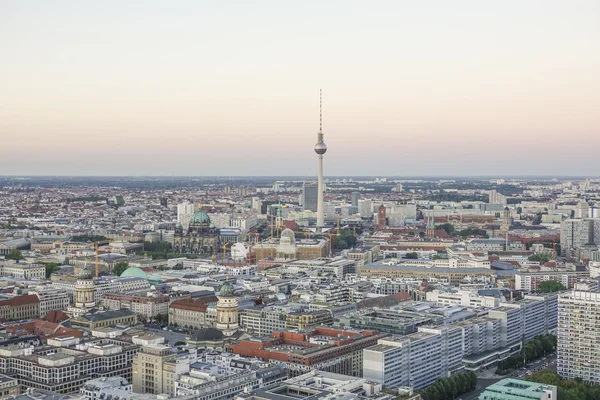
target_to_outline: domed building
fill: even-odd
[[[295,233],[291,229],[287,228],[281,232],[279,243],[276,250],[277,254],[276,257],[280,259],[297,259],[297,249],[296,244]]]
[[[219,294],[217,295],[218,299],[216,307],[216,328],[222,332],[224,336],[231,337],[237,332],[239,326],[238,302],[234,294],[234,287],[227,280],[221,288]]]
[[[183,227],[180,223],[176,226],[173,244],[174,253],[188,253],[212,255],[219,252],[219,238],[220,234],[218,229],[212,224],[208,215],[202,211],[197,211],[191,216],[189,226],[185,232]]]

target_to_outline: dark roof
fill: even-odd
[[[190,335],[190,339],[194,341],[215,341],[223,339],[224,335],[221,331],[215,328],[209,327],[211,328],[203,328],[196,331]]]

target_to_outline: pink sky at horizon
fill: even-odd
[[[323,88],[326,175],[598,175],[596,154],[600,144],[600,3],[593,1],[507,1],[496,4],[477,1],[430,1],[414,4],[392,1],[356,2],[351,1],[307,2],[292,5],[274,1],[175,2],[143,1],[76,2],[4,1],[0,7],[0,144],[11,151],[0,151],[0,175],[308,175],[316,173],[316,156],[312,150],[318,128],[318,90]]]

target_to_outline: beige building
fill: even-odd
[[[135,325],[137,322],[137,316],[135,312],[127,309],[122,309],[118,310],[112,310],[101,312],[97,312],[93,314],[85,314],[71,320],[72,325],[75,327],[82,327],[90,330],[94,330],[98,328],[108,327],[118,325]]]
[[[183,299],[174,302],[169,306],[168,313],[168,324],[180,327],[203,328],[209,326],[207,315],[207,310],[208,306],[203,298],[194,300],[190,299]]]
[[[3,300],[0,301],[0,319],[11,321],[13,320],[34,319],[38,319],[40,314],[40,303],[38,297],[35,295],[24,295],[20,296],[16,296],[9,299]]]
[[[332,325],[333,320],[331,312],[327,310],[316,310],[318,311],[304,312],[292,312],[287,314],[286,317],[285,325],[287,329],[297,329],[302,330],[321,326]]]
[[[302,259],[311,259],[315,258],[326,257],[330,255],[330,242],[326,239],[306,239],[296,240],[294,232],[289,229],[283,229],[280,239],[271,239],[253,246],[252,251],[256,256],[257,260],[272,258],[289,260]]]
[[[5,277],[9,277],[27,280],[42,280],[46,279],[46,270],[44,265],[19,262],[12,260],[0,262],[0,276]]]
[[[0,398],[4,399],[5,398],[10,398],[19,394],[20,394],[20,387],[18,383],[18,379],[10,376],[0,374]]]
[[[176,354],[172,352],[169,346],[156,344],[142,347],[140,351],[133,357],[133,381],[133,391],[140,394],[145,393],[153,394],[174,393],[175,377],[171,375],[175,372],[170,370],[166,366],[167,362],[176,360]],[[167,373],[162,372],[167,368]]]

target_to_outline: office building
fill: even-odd
[[[309,210],[315,212],[317,211],[318,203],[318,184],[312,183],[304,182],[302,187],[301,202],[304,210]]]
[[[132,366],[133,378],[132,383],[134,392],[139,393],[159,394],[166,393],[172,393],[174,389],[174,382],[168,383],[163,373],[163,368],[166,363],[176,359],[176,355],[169,346],[158,344],[143,346],[137,354],[133,358]]]
[[[558,307],[557,352],[557,373],[564,378],[569,379],[581,378],[585,383],[600,384],[600,346],[598,345],[600,328],[600,292],[572,291],[559,296]]]
[[[291,377],[303,374],[315,369],[355,376],[362,376],[363,364],[363,349],[375,345],[379,339],[388,336],[384,334],[379,334],[373,331],[358,331],[326,328],[320,327],[308,332],[288,331],[272,332],[270,337],[244,339],[237,344],[231,344],[228,349],[233,353],[248,357],[256,357],[266,361],[270,361],[285,364]]]
[[[39,317],[44,318],[50,311],[57,310],[67,310],[70,304],[70,298],[68,293],[62,290],[49,287],[51,288],[44,288],[40,290],[30,293],[38,297],[39,301],[40,312]]]

